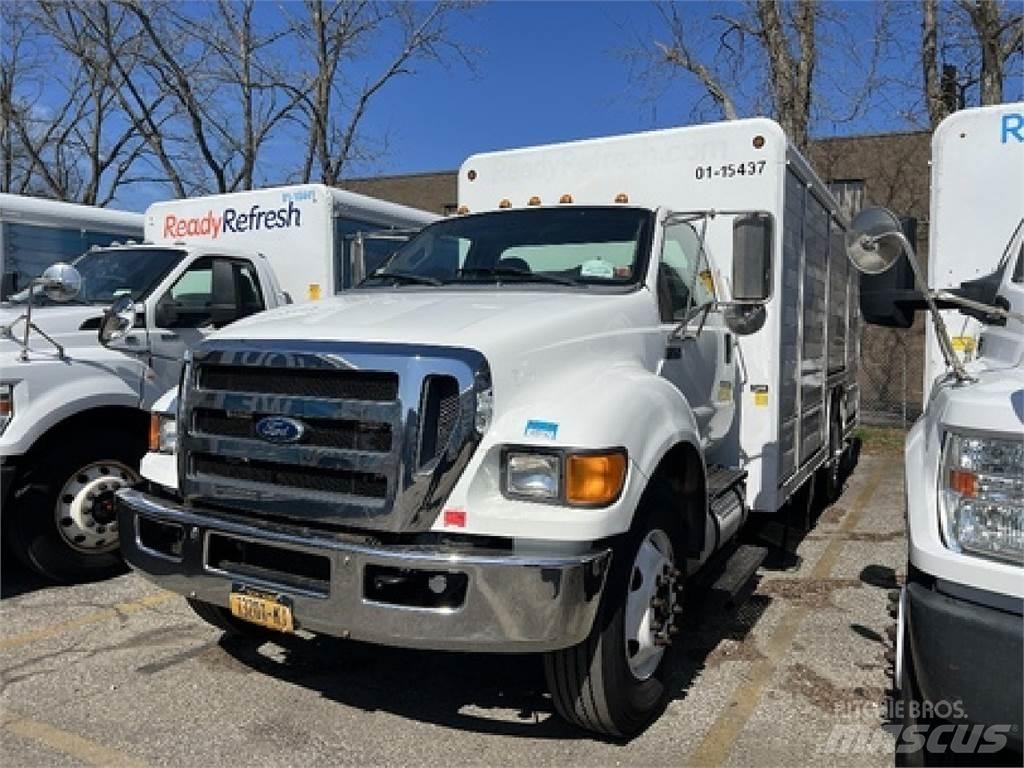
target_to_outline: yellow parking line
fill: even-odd
[[[137,601],[117,604],[110,608],[101,610],[85,616],[16,635],[0,640],[0,651],[5,651],[28,644],[52,638],[69,631],[125,615],[129,615],[163,603],[175,597],[174,593],[162,591],[143,598]]]
[[[755,663],[745,681],[739,687],[729,703],[715,721],[694,753],[689,757],[688,764],[695,766],[718,766],[725,762],[741,732],[763,696],[764,690],[772,678],[776,667],[790,647],[809,609],[804,606],[793,606],[784,613],[779,624],[767,641],[764,650],[764,658]],[[828,579],[845,543],[840,534],[853,530],[859,522],[885,472],[886,464],[880,463],[871,474],[865,486],[854,500],[852,508],[844,519],[839,532],[830,542],[816,563],[811,573],[813,579]]]
[[[5,729],[15,735],[36,741],[51,749],[67,754],[87,764],[107,768],[141,768],[144,763],[128,755],[71,732],[65,731],[49,724],[22,717],[6,724]]]

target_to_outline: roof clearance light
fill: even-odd
[[[629,196],[625,193],[618,193],[614,199],[614,202],[618,204],[625,204],[629,202]]]
[[[469,209],[467,205],[463,205],[458,207],[457,212],[456,210],[457,215],[464,215],[469,213]]]
[[[474,169],[470,169],[467,174],[467,176],[470,181],[474,181],[477,177],[477,173]]]
[[[564,194],[560,197],[559,202],[561,204],[569,204],[573,203],[573,198],[571,194]]]
[[[765,138],[761,135],[756,135],[753,139],[752,144],[755,149],[761,149],[765,143]]]
[[[542,203],[540,197],[535,195],[536,196],[531,196],[528,202],[528,206],[538,206]]]
[[[511,201],[506,198],[499,201],[498,207],[502,209],[506,209],[511,208]]]

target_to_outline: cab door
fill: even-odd
[[[664,339],[664,352],[660,365],[660,375],[674,384],[684,395],[696,418],[701,438],[706,448],[714,447],[729,432],[735,411],[735,369],[734,338],[726,326],[722,312],[713,306],[716,296],[714,280],[705,246],[706,219],[669,215],[662,217],[662,237],[656,281],[662,335]]]
[[[256,268],[249,260],[216,256],[202,256],[187,267],[157,299],[153,309],[153,321],[150,325],[151,367],[154,377],[153,386],[155,391],[161,393],[177,384],[185,351],[196,346],[212,331],[229,323],[265,309],[264,295]]]

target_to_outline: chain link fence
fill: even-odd
[[[860,395],[860,422],[865,425],[909,428],[921,414],[923,399],[923,378],[925,337],[924,324],[919,317],[913,327],[905,330],[864,325],[861,346],[861,357],[859,373]]]

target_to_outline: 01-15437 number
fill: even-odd
[[[752,160],[735,163],[728,163],[717,166],[707,165],[700,165],[695,167],[695,176],[697,180],[709,180],[715,178],[730,178],[761,175],[766,165],[766,160]]]

